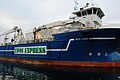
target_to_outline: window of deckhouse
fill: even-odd
[[[89,15],[92,14],[92,9],[88,9],[90,10],[87,10],[87,12]]]
[[[75,14],[79,17],[81,17],[82,16],[80,12],[78,12]]]
[[[95,7],[93,10],[93,14],[96,14],[97,10]]]

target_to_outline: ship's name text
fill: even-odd
[[[15,47],[15,51],[14,49],[15,52],[13,53],[18,54],[47,54],[46,46],[34,46],[32,47]]]

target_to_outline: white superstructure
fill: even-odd
[[[87,3],[84,7],[82,7],[74,12],[73,13],[72,17],[71,15],[70,18],[67,20],[63,21],[59,21],[44,25],[37,27],[39,28],[34,28],[34,37],[35,39],[39,39],[41,41],[52,40],[53,38],[52,34],[62,33],[75,31],[89,29],[98,29],[102,24],[101,25],[102,20],[101,22],[103,15],[104,17],[104,14],[100,8],[96,5],[95,4],[91,4]]]
[[[3,42],[0,42],[1,44],[0,43],[1,46],[6,45],[18,44],[23,43],[24,39],[23,32],[22,34],[22,29],[17,27],[18,26],[14,27],[14,28],[7,31],[0,35],[0,39],[3,35],[4,37],[4,38]],[[10,37],[12,36],[8,37],[8,35],[12,34],[13,32],[14,37]],[[7,41],[10,39],[10,42]]]
[[[60,21],[58,21],[51,23],[40,26],[37,29],[36,26],[33,30],[33,32],[27,33],[26,34],[25,38],[23,37],[22,30],[20,28],[16,27],[11,30],[10,30],[6,32],[1,35],[0,36],[5,36],[4,41],[4,46],[7,42],[8,38],[7,39],[8,34],[12,33],[16,33],[15,34],[13,39],[11,39],[12,44],[16,44],[29,43],[38,42],[53,41],[54,39],[53,34],[56,34],[69,32],[82,30],[91,29],[97,29],[101,26],[102,18],[104,15],[104,14],[100,8],[94,4],[92,2],[91,4],[87,3],[86,5],[78,9],[76,5],[75,8],[75,12],[72,13],[72,17],[71,15],[68,20]],[[77,2],[76,3],[77,5]]]

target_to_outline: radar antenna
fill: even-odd
[[[75,11],[78,10],[78,5],[80,4],[76,1],[78,0],[74,0],[75,5],[74,9]]]

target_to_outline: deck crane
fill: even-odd
[[[5,45],[6,45],[8,38],[7,36],[12,33],[16,33],[15,34],[23,36],[23,34],[21,28],[18,28],[16,25],[14,28],[7,31],[0,35],[0,37],[3,36],[4,36],[4,42],[3,40],[4,44]],[[14,35],[14,40],[13,41],[18,37],[16,37]]]

